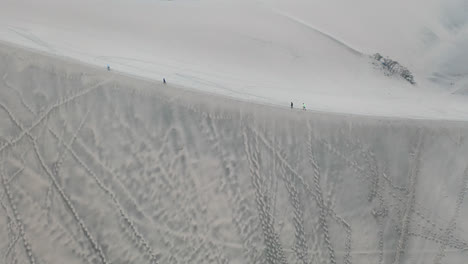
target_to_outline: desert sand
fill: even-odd
[[[235,97],[241,99],[286,107],[292,99],[298,105],[303,103],[316,110],[339,113],[468,121],[468,50],[468,0],[398,0],[386,1],[364,0],[145,0],[2,0],[0,11],[0,40],[101,67],[108,65],[114,70],[154,80],[167,79],[170,84],[183,86],[191,89]],[[415,86],[382,68],[382,63],[370,57],[376,53],[398,62],[414,75]]]
[[[468,186],[468,122],[360,116],[296,110],[241,101],[137,78],[12,46],[0,44],[0,263],[259,263],[343,263],[347,264],[434,263],[465,263],[468,259],[468,207],[466,202]]]

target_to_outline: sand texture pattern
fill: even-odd
[[[468,124],[461,122],[398,119],[341,115],[279,108],[238,101],[126,76],[9,46],[0,45],[0,263],[123,263],[328,263],[333,264],[466,263],[468,259]]]

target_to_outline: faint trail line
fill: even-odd
[[[328,213],[337,223],[342,225],[345,230],[346,234],[345,243],[345,250],[344,252],[340,252],[344,254],[344,264],[351,264],[352,262],[352,257],[350,257],[354,254],[352,250],[352,230],[351,226],[345,219],[338,215],[335,211],[330,208],[329,210],[328,208]],[[340,251],[335,251],[335,253],[339,252]]]
[[[158,223],[154,223],[154,227],[160,230],[166,234],[164,235],[171,236],[176,237],[176,238],[181,240],[186,239],[192,234],[189,232],[183,232],[171,230],[168,226],[163,226]],[[221,244],[223,243],[219,241],[214,239],[208,238],[202,238],[212,243],[215,245]],[[230,243],[227,243],[224,245],[229,247],[236,248],[240,248],[234,244]],[[21,162],[17,160],[10,160],[17,166],[21,166]],[[27,173],[32,174],[37,176],[37,173],[33,171],[27,171]],[[63,227],[64,231],[68,231],[68,230],[64,228]],[[27,167],[26,170],[28,170]],[[89,260],[88,263],[90,263]],[[61,227],[60,223],[59,224]]]
[[[371,177],[371,189],[369,194],[368,197],[369,202],[372,202],[375,198],[379,199],[379,202],[383,203],[383,198],[379,192],[380,184],[381,180],[380,179],[381,174],[379,171],[378,164],[377,160],[375,156],[371,151],[367,149],[363,149],[362,145],[360,144],[361,155],[364,159],[367,164],[370,177]]]
[[[325,208],[325,204],[320,202],[321,200],[317,193],[312,190],[312,189],[302,176],[300,176],[284,157],[279,153],[276,150],[275,146],[272,146],[268,140],[264,138],[262,134],[258,133],[252,129],[251,130],[262,142],[281,162],[292,174],[294,176],[299,180],[308,192],[314,198],[319,207],[321,204],[324,208],[326,215],[329,215],[332,210],[329,208]],[[350,236],[350,226],[341,218],[339,218],[341,222],[347,231],[349,238]],[[329,253],[334,250],[331,246],[327,246]],[[333,255],[333,261],[334,259],[334,253]]]
[[[24,169],[25,168],[21,168],[19,169],[8,179],[7,179],[6,183],[9,185],[11,181],[13,181],[16,176],[20,174]],[[3,204],[3,200],[6,193],[4,191],[0,197],[0,203]],[[6,206],[4,206],[2,207],[5,208],[6,211]]]
[[[381,194],[385,192],[385,185],[381,183],[381,176],[387,180],[391,187],[393,187],[391,180],[387,177],[384,172],[381,172],[378,165],[378,161],[373,151],[368,147],[363,144],[358,138],[354,142],[350,140],[354,148],[357,148],[360,154],[368,168],[366,173],[369,175],[371,183],[370,188],[370,192],[368,196],[368,200],[371,205],[376,197],[378,200],[378,209],[372,209],[371,213],[374,217],[379,228],[377,235],[379,240],[378,244],[379,254],[379,264],[382,264],[384,260],[384,238],[385,232],[384,219],[388,213],[388,205],[385,204],[385,197]]]
[[[8,180],[7,178],[7,182],[5,183],[10,184],[10,182],[14,180],[24,169],[25,168],[20,168],[12,175],[14,176],[11,176]]]
[[[4,259],[4,263],[7,263],[6,259],[21,237],[20,235],[17,235],[14,239],[9,245],[6,251],[5,252],[3,259]],[[16,262],[11,262],[14,263]]]
[[[54,54],[56,53],[56,50],[53,48],[48,44],[30,32],[21,29],[17,27],[9,26],[8,25],[8,29],[13,32],[22,37],[41,47]]]
[[[79,247],[83,248],[83,243],[84,242],[79,239],[64,226],[62,222],[60,222],[61,218],[58,217],[54,215],[52,217],[54,218],[56,222],[58,227],[62,230],[62,232],[72,238],[72,239]],[[40,174],[38,172],[34,171],[29,168],[21,161],[10,157],[9,162],[14,165],[18,167],[24,167],[25,173],[25,174],[30,175],[36,177],[40,177]],[[18,190],[21,192],[21,191],[24,196],[29,198],[31,203],[32,203],[39,208],[42,208],[42,205],[36,200],[27,192],[25,192],[22,190]],[[87,263],[91,263],[91,261],[84,256],[79,255],[79,252],[72,252],[79,257],[84,258]],[[86,240],[88,239],[84,233],[84,239]],[[68,208],[65,204],[64,207]],[[72,220],[76,220],[73,217]],[[93,250],[95,249],[91,248],[89,249]],[[54,188],[54,186],[51,187]]]
[[[328,226],[326,219],[326,210],[325,205],[323,200],[323,196],[320,184],[320,180],[321,176],[320,174],[320,170],[316,161],[313,155],[312,145],[309,140],[309,150],[308,152],[309,156],[309,160],[313,168],[314,175],[313,179],[314,179],[315,192],[316,192],[317,203],[320,209],[319,220],[320,218],[320,224],[329,253],[330,260],[332,264],[336,264],[334,248],[330,240]],[[345,263],[349,263],[349,253],[346,253]]]
[[[13,145],[22,139],[24,135],[28,134],[37,126],[54,110],[61,106],[77,99],[93,91],[112,80],[112,77],[109,79],[101,82],[85,90],[67,98],[61,100],[52,106],[27,129],[26,130],[22,128],[20,134],[14,139],[8,142],[0,148],[1,153],[4,149]],[[0,104],[1,107],[4,108],[13,120],[17,120],[7,109],[3,104]],[[19,123],[15,121],[18,125]]]
[[[456,239],[450,243],[443,238],[437,236],[433,234],[426,235],[413,232],[408,232],[409,237],[410,236],[419,237],[433,242],[441,245],[442,246],[450,246],[451,250],[449,250],[445,249],[444,252],[450,251],[453,252],[468,251],[468,244],[463,242]]]
[[[365,169],[357,163],[357,162],[350,159],[345,155],[338,150],[328,142],[324,140],[317,137],[313,138],[322,145],[331,153],[335,155],[341,159],[346,162],[346,164],[356,172],[359,173],[357,177],[364,178],[364,180],[369,180],[370,178]]]
[[[274,194],[273,201],[273,221],[277,220],[276,219],[276,208],[277,204],[278,190],[279,182],[277,172],[278,168],[277,159],[273,159],[273,174],[271,177],[272,185],[274,185],[274,189],[273,196]],[[274,140],[276,144],[276,136],[274,139]],[[273,223],[274,225],[274,222]]]
[[[82,118],[79,125],[76,130],[73,134],[73,136],[68,145],[69,146],[73,145],[76,139],[78,134],[81,130],[84,125],[87,118],[90,113],[94,107],[94,103],[92,106],[88,108],[86,113],[85,114]],[[60,154],[59,152],[59,156],[53,167],[53,173],[54,171],[56,177],[58,177],[59,171],[63,162],[64,162],[66,150],[65,148]],[[66,143],[63,144],[66,145]]]
[[[42,166],[46,172],[50,177],[54,185],[59,191],[67,206],[71,209],[72,213],[77,221],[84,232],[86,237],[90,240],[92,245],[95,250],[97,250],[103,263],[107,263],[100,247],[96,243],[87,229],[82,221],[78,216],[71,204],[68,198],[67,198],[54,178],[47,169],[37,147],[36,140],[30,133],[33,127],[25,131],[22,126],[19,122],[9,110],[7,107],[2,104],[0,105],[8,114],[11,120],[24,132],[23,136],[26,135],[32,140],[35,152]],[[92,90],[97,88],[102,84],[111,80],[107,80],[96,85],[85,91],[81,94],[76,95],[66,99],[60,104],[56,104],[56,108],[61,105],[74,100],[83,95],[84,95]],[[47,113],[41,117],[35,126],[39,124],[47,115]],[[81,126],[83,125],[85,118],[80,125]],[[48,111],[48,112],[52,111],[53,107]],[[90,110],[86,113],[89,114]],[[74,141],[76,137],[74,137],[73,140]],[[34,116],[36,114],[33,112]],[[21,138],[17,139],[20,140]]]
[[[288,181],[285,181],[286,188],[289,194],[289,199],[294,211],[294,217],[293,217],[295,233],[295,241],[294,250],[298,258],[301,262],[305,264],[309,263],[308,248],[305,231],[304,224],[304,207],[301,200],[299,191],[290,177],[285,176],[283,179]]]
[[[98,246],[94,239],[84,224],[84,223],[79,217],[71,203],[71,202],[62,189],[46,165],[41,156],[37,145],[36,140],[30,133],[30,129],[28,130],[24,130],[19,122],[3,104],[0,104],[1,107],[7,112],[9,116],[12,120],[24,133],[23,135],[27,135],[31,139],[34,149],[36,155],[39,161],[41,166],[48,175],[53,182],[55,187],[59,192],[67,206],[71,211],[76,220],[79,224],[86,236],[87,236],[93,247],[98,253],[103,263],[108,264],[100,246]]]
[[[80,159],[71,146],[65,145],[66,149],[71,153],[74,158],[87,172],[96,182],[99,187],[110,197],[116,208],[126,224],[128,225],[135,236],[139,241],[139,242],[144,248],[147,252],[151,258],[152,263],[158,263],[158,256],[154,254],[154,250],[150,246],[149,244],[144,238],[138,231],[135,225],[125,212],[122,207],[115,194],[106,186],[104,184],[90,168]]]
[[[6,177],[4,171],[4,160],[3,157],[0,163],[0,167],[1,165],[0,171],[2,179],[4,190],[7,196],[8,201],[13,212],[15,222],[19,228],[19,235],[22,238],[25,250],[26,253],[30,263],[35,264],[36,262],[34,257],[33,254],[30,243],[26,237],[24,226],[19,213],[17,210],[17,207],[15,203],[8,184],[7,183]]]
[[[0,108],[2,108],[7,114],[11,120],[14,124],[16,126],[22,131],[24,131],[24,129],[19,121],[6,106],[2,103],[0,103]],[[13,144],[15,143],[11,143],[11,141],[8,143]],[[0,153],[1,151],[3,149],[0,149]],[[30,132],[26,132],[24,133],[28,133]]]
[[[109,263],[106,258],[101,248],[88,230],[83,221],[79,216],[72,204],[69,198],[68,198],[56,179],[45,164],[39,152],[38,147],[36,141],[33,141],[34,150],[42,168],[51,179],[55,187],[58,191],[63,200],[69,209],[81,228],[87,238],[92,245],[94,250],[97,252],[103,264],[107,264]]]
[[[282,179],[288,193],[290,203],[293,208],[294,215],[293,220],[293,224],[295,232],[295,243],[293,247],[293,251],[301,262],[305,264],[310,262],[309,254],[306,236],[304,225],[304,206],[301,200],[300,193],[293,179],[294,175],[286,171],[283,164],[281,162],[279,170],[277,167],[277,159],[276,157],[278,149],[274,148],[272,153],[273,157],[275,179],[277,178]],[[273,203],[273,209],[275,209],[276,205],[276,194],[279,180],[275,180],[276,185],[275,195]],[[273,210],[272,219],[271,225],[274,226],[275,215]],[[281,176],[275,175],[278,170]],[[276,146],[273,142],[271,146]],[[258,146],[258,140],[256,140],[257,144]],[[282,152],[282,149],[278,150]]]
[[[360,56],[364,55],[363,54],[363,53],[355,49],[341,40],[333,36],[322,31],[311,25],[307,22],[300,19],[284,12],[276,9],[272,9],[274,13],[275,13],[288,19],[289,20],[294,22],[300,25],[321,35],[342,47],[346,49],[355,55]]]
[[[364,168],[357,163],[349,158],[344,154],[338,150],[329,143],[328,142],[317,137],[313,137],[317,142],[325,147],[327,151],[332,154],[343,160],[347,165],[357,173],[357,177],[362,180],[366,182],[370,180],[372,184],[372,180]],[[408,196],[409,192],[406,187],[401,187],[394,185],[389,177],[383,172],[382,175],[385,180],[392,188],[402,192]],[[386,191],[395,199],[404,204],[406,202],[400,196],[396,194],[391,190]],[[422,206],[416,201],[414,201],[415,205]]]
[[[260,153],[258,149],[258,141],[255,140],[255,151],[250,150],[248,136],[244,127],[243,132],[244,146],[247,158],[249,162],[249,166],[252,184],[255,190],[257,207],[259,217],[261,224],[266,248],[267,262],[270,263],[287,263],[287,261],[277,233],[275,232],[272,219],[271,218],[271,209],[270,204],[271,200],[262,191],[262,181],[260,171],[260,162],[259,157]]]
[[[131,193],[114,173],[112,168],[110,168],[101,161],[98,156],[89,149],[82,141],[79,137],[78,137],[74,144],[78,146],[83,149],[88,156],[89,156],[110,175],[113,177],[113,178],[120,186],[124,191],[137,209],[146,219],[150,221],[151,225],[157,227],[161,232],[165,232],[169,235],[174,236],[178,238],[186,238],[190,233],[184,233],[176,232],[173,230],[168,231],[167,226],[163,226],[153,221],[153,219],[149,217],[145,214],[143,209],[141,209],[134,199]],[[53,130],[49,128],[49,132],[55,137],[57,141],[61,141],[59,137]],[[209,238],[205,238],[210,241],[215,241]],[[70,147],[66,149],[70,152]],[[149,144],[152,143],[150,139]],[[217,244],[216,241],[212,243]]]
[[[456,221],[460,214],[460,210],[466,195],[468,191],[468,166],[463,173],[463,178],[461,188],[456,201],[455,211],[442,237],[442,243],[439,249],[439,251],[434,260],[434,264],[441,264],[442,259],[445,255],[445,251],[450,238],[456,227]]]
[[[410,221],[412,213],[413,212],[416,199],[416,185],[419,173],[420,167],[421,150],[423,143],[423,136],[419,130],[418,133],[418,140],[416,144],[413,163],[411,169],[409,173],[410,186],[409,190],[408,199],[404,213],[401,225],[400,236],[397,246],[395,258],[393,264],[401,264],[401,259],[407,246],[407,243],[409,228]]]
[[[372,174],[371,181],[374,186],[369,196],[371,200],[376,196],[378,196],[376,187],[378,187],[380,180],[379,181],[381,175],[389,185],[394,189],[403,192],[406,194],[408,193],[407,187],[396,186],[386,174],[385,172],[379,172],[377,164],[377,160],[374,152],[368,147],[364,146],[358,138],[356,143],[350,140],[350,142],[353,146],[358,149],[362,158],[364,158]],[[360,171],[360,173],[368,175],[367,171],[363,167],[357,167],[353,165],[358,164],[349,160],[344,160],[347,162],[357,171]],[[341,154],[340,158],[345,157],[340,153]],[[343,135],[344,138],[347,135]],[[310,127],[310,121],[309,124]]]
[[[97,244],[92,236],[89,232],[84,223],[79,217],[77,213],[71,203],[71,202],[62,189],[46,165],[41,156],[37,146],[36,139],[30,134],[30,130],[24,130],[22,126],[6,107],[2,103],[0,105],[8,114],[11,119],[15,124],[17,126],[31,139],[34,149],[36,155],[39,161],[41,166],[48,175],[61,195],[67,206],[71,211],[75,219],[79,224],[85,235],[91,243],[95,251],[97,251],[103,263],[106,264],[108,263],[102,251],[101,247]]]
[[[406,194],[408,194],[408,189],[405,187],[401,187],[394,184],[391,180],[386,173],[382,173],[382,176],[385,180],[390,186],[391,187],[396,190],[398,190]]]
[[[45,203],[49,214],[52,206],[53,200],[53,196],[52,198],[53,192],[53,184],[51,180],[49,180],[49,186],[46,193]],[[67,126],[67,119],[65,119],[63,123],[63,129],[61,137],[52,133],[56,137],[58,141],[57,146],[67,145],[66,144],[64,139]],[[61,167],[62,163],[57,163],[60,161],[61,155],[64,155],[65,151],[64,149],[60,154],[60,151],[58,150],[57,162],[53,166],[58,165],[57,167],[52,169],[57,171],[57,175]],[[49,131],[51,131],[50,127],[46,122],[46,126]]]
[[[140,212],[149,220],[153,223],[152,219],[147,216],[139,206],[130,192],[125,186],[122,182],[119,177],[117,177],[111,168],[110,168],[101,161],[98,156],[94,153],[81,141],[79,137],[76,137],[72,144],[67,145],[63,144],[65,148],[62,154],[70,150],[72,145],[76,144],[85,151],[85,153],[89,156],[114,178],[115,182],[117,182],[124,191],[125,193],[132,202],[139,212]],[[52,136],[57,139],[57,140],[60,145],[63,141],[63,135],[61,137],[48,126],[48,129]],[[65,129],[62,133],[65,134]],[[77,135],[79,133],[74,133]]]
[[[84,125],[87,118],[94,107],[95,104],[92,104],[87,110],[87,111],[83,116],[78,127],[73,135],[73,136],[68,145],[72,145],[75,141],[76,139],[78,134],[81,130]],[[54,176],[58,178],[61,166],[64,160],[66,155],[65,156],[66,151],[64,149],[61,154],[60,152],[58,157],[57,162],[55,162],[52,169],[52,174],[53,172]],[[52,191],[52,188],[48,188],[46,199],[48,198]],[[50,209],[49,204],[47,204],[47,214],[49,213]],[[58,142],[63,144],[66,145],[66,143],[62,140]],[[48,125],[46,123],[46,127],[50,129]],[[85,260],[89,262],[88,258]]]
[[[2,182],[4,187],[4,191],[10,204],[11,209],[12,209],[15,221],[13,222],[17,225],[19,229],[20,235],[23,241],[26,252],[29,259],[30,263],[34,264],[35,262],[34,256],[33,256],[30,244],[25,236],[24,226],[18,213],[12,197],[6,177],[3,171],[4,170],[3,165],[3,161],[2,159],[0,171],[2,178]],[[0,102],[0,107],[4,109],[4,110],[8,115],[12,122],[23,131],[23,128],[21,124],[15,117],[7,107]],[[32,136],[28,133],[26,134],[32,138]]]
[[[34,115],[36,115],[35,113],[29,105],[25,102],[24,98],[21,93],[17,88],[12,85],[8,84],[8,82],[6,80],[7,75],[3,76],[3,81],[6,86],[11,89],[17,94],[20,99],[21,104],[31,113]]]
[[[205,113],[201,113],[204,122],[200,122],[200,130],[203,137],[211,147],[212,151],[216,154],[223,169],[228,172],[225,177],[227,183],[221,182],[221,188],[226,191],[228,200],[232,204],[233,222],[238,233],[242,241],[243,257],[246,259],[247,263],[254,263],[258,261],[259,255],[256,250],[252,250],[253,246],[253,242],[256,238],[261,239],[260,235],[256,235],[256,231],[260,226],[261,224],[257,222],[256,212],[250,208],[250,204],[244,195],[242,195],[239,186],[239,179],[236,171],[236,167],[231,164],[233,163],[226,159],[227,155],[221,145],[221,141],[220,136],[216,128],[213,124],[212,118]]]
[[[253,133],[257,135],[262,142],[278,159],[302,184],[310,195],[314,198],[318,205],[320,203],[320,199],[317,193],[315,193],[303,177],[298,174],[291,166],[287,160],[281,154],[276,151],[276,147],[271,145],[271,143],[260,134],[252,129],[250,129]],[[345,242],[345,246],[349,249],[348,252],[350,254],[345,254],[345,256],[349,256],[347,260],[351,263],[351,235],[352,231],[351,230],[351,226],[342,218],[337,215],[333,210],[329,208],[325,208],[325,204],[322,203],[326,211],[326,215],[330,215],[337,221],[342,224],[346,231],[347,237]]]
[[[100,159],[99,160],[99,156],[90,150],[80,138],[77,138],[75,142],[74,141],[75,146],[78,146],[84,150],[86,155],[87,155],[93,159],[100,167],[110,175],[111,175],[113,179],[122,189],[125,194],[130,201],[132,202],[133,206],[135,206],[139,213],[140,213],[145,216],[144,217],[152,222],[153,222],[152,219],[145,214],[143,209],[141,209],[139,205],[135,200],[135,199],[131,193],[122,182],[118,176],[113,172],[114,170],[107,165]],[[58,141],[59,139],[58,135],[51,129],[49,131]],[[69,151],[69,149],[66,150]]]
[[[382,219],[388,215],[388,206],[385,205],[384,197],[377,192],[379,200],[379,205],[378,212],[374,214],[375,219],[376,217],[377,224],[379,227],[378,235],[379,239],[378,248],[380,252],[379,255],[379,264],[382,264],[384,260],[384,246],[385,238],[384,240],[385,230],[384,219]],[[383,184],[380,186],[376,186],[382,190],[382,194],[385,190],[385,186]]]
[[[182,172],[188,176],[186,182],[190,186],[195,186],[194,194],[190,193],[187,197],[187,205],[191,201],[197,205],[192,206],[187,210],[189,214],[192,213],[197,216],[195,220],[199,220],[198,218],[200,211],[196,208],[201,208],[202,212],[206,211],[205,203],[201,198],[199,192],[203,192],[198,183],[195,176],[185,167]],[[225,254],[219,245],[218,246],[219,241],[215,237],[205,236],[201,234],[195,233],[194,235],[197,237],[202,237],[208,242],[207,244],[211,251],[213,248],[213,254],[219,263],[223,263],[227,264],[229,261]],[[184,120],[186,114],[191,112],[191,109],[183,108],[181,112],[180,108],[173,111],[179,116],[177,118],[180,120]],[[191,157],[197,159],[198,157],[194,156],[188,149],[184,147],[177,158],[185,157],[189,160],[191,160],[190,156]],[[187,135],[183,133],[184,128],[179,128],[180,131],[182,131],[179,144],[188,145],[190,144],[185,136]],[[218,131],[217,130],[215,122],[211,122],[212,127],[214,132]],[[238,247],[242,250],[242,247],[240,243],[237,243]],[[205,226],[206,228],[206,233],[209,229],[209,226]],[[213,185],[217,183],[216,181],[211,182]],[[232,243],[224,244],[225,245],[232,245]],[[205,185],[206,187],[211,185]]]
[[[1,207],[5,210],[5,215],[7,219],[7,227],[9,239],[9,244],[7,249],[3,256],[4,262],[5,263],[7,263],[7,258],[10,252],[15,245],[16,243],[21,237],[19,234],[14,234],[13,228],[18,229],[17,225],[14,221],[14,217],[13,215],[12,217],[7,208],[7,206],[4,202],[3,199],[6,194],[5,190],[0,198],[0,203]],[[0,168],[1,171],[2,169],[3,168]],[[3,172],[1,172],[3,176]],[[2,166],[1,163],[0,166]]]

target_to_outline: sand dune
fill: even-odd
[[[466,203],[468,183],[468,123],[461,122],[418,120],[341,115],[277,108],[237,101],[125,76],[64,60],[45,56],[15,47],[0,45],[0,166],[1,178],[0,199],[0,263],[360,263],[465,263],[468,257],[468,207]]]
[[[48,0],[3,0],[0,10],[0,40],[101,67],[109,64],[114,70],[159,81],[166,77],[169,83],[249,101],[285,106],[292,100],[299,104],[304,103],[316,110],[339,113],[468,121],[468,74],[466,65],[468,40],[468,9],[466,0],[400,0],[386,1],[364,0],[218,0],[82,0],[78,1]],[[409,84],[398,75],[382,69],[382,65],[370,57],[376,52],[397,62],[413,74],[416,85]]]

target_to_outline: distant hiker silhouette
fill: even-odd
[[[303,109],[305,112],[306,108],[306,107],[304,103],[303,104]]]
[[[164,77],[163,80],[163,84],[166,84],[166,81]]]
[[[111,66],[107,65],[107,70],[110,71],[110,67]]]
[[[291,109],[293,109],[293,102],[291,102],[290,107],[291,105]]]

